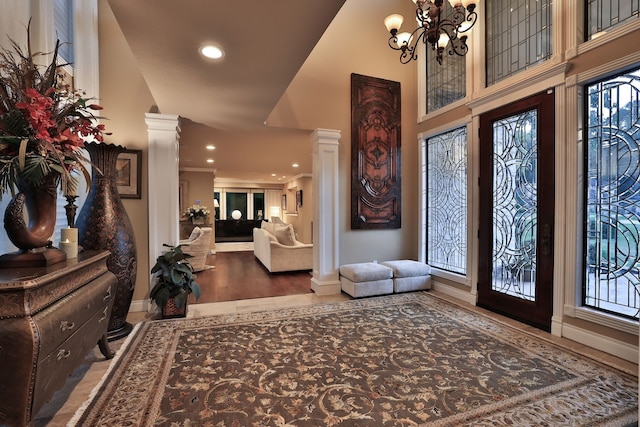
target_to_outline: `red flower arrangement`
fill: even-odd
[[[72,172],[80,172],[89,182],[89,175],[83,163],[89,163],[80,150],[84,147],[84,138],[92,138],[101,142],[105,133],[104,125],[95,123],[98,118],[92,112],[103,108],[96,104],[89,104],[82,91],[72,91],[63,81],[62,65],[57,64],[59,40],[56,44],[51,61],[43,72],[33,59],[44,54],[31,52],[29,29],[27,29],[28,41],[28,53],[24,52],[15,41],[10,41],[12,49],[1,49],[0,54],[0,196],[9,190],[14,195],[19,180],[37,189],[48,175],[53,173],[64,194],[74,191],[77,187],[77,179]]]

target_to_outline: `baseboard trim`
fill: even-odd
[[[341,294],[342,290],[340,281],[320,281],[316,279],[312,278],[311,281],[311,288],[316,294],[321,296],[328,295],[334,295]]]
[[[627,361],[634,363],[638,363],[639,357],[638,347],[609,337],[568,324],[564,323],[562,327],[562,336],[587,346],[615,356]]]
[[[470,292],[453,287],[436,281],[437,280],[432,280],[432,288],[433,290],[447,295],[465,302],[472,305],[476,306],[476,296]]]
[[[148,300],[133,300],[130,305],[129,312],[150,312],[151,310],[151,302]]]

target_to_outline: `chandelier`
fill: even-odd
[[[391,36],[388,42],[392,49],[401,51],[400,58],[401,63],[405,64],[417,58],[417,50],[420,39],[425,44],[429,43],[436,54],[438,63],[442,64],[443,54],[446,50],[449,55],[456,54],[463,57],[468,52],[467,33],[477,21],[476,4],[477,0],[448,0],[454,10],[446,15],[443,0],[411,0],[417,5],[416,16],[418,27],[411,33],[406,32],[398,33],[404,19],[402,15],[392,14],[385,18],[384,23]]]

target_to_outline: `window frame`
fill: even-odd
[[[590,84],[640,66],[640,50],[615,61],[611,61],[583,72],[567,78],[566,89],[567,110],[566,115],[567,141],[575,141],[577,145],[576,154],[572,159],[565,171],[566,188],[576,190],[566,194],[568,207],[572,210],[575,220],[567,223],[573,223],[574,227],[566,227],[563,238],[567,242],[576,242],[574,245],[567,243],[564,262],[567,266],[574,265],[574,269],[566,268],[563,279],[565,284],[564,293],[566,297],[563,313],[567,316],[601,325],[637,336],[639,336],[638,321],[632,320],[591,308],[582,305],[582,262],[584,239],[583,233],[584,207],[583,185],[584,179],[584,146],[583,97],[584,87]]]
[[[472,122],[470,116],[456,121],[448,123],[444,126],[431,129],[418,135],[419,159],[418,207],[419,211],[418,220],[418,260],[427,264],[427,205],[427,158],[426,154],[427,140],[432,137],[466,126],[467,140],[467,174],[466,178],[467,194],[467,209],[466,236],[467,240],[466,255],[466,274],[461,274],[433,267],[430,274],[435,278],[472,288],[474,281],[475,252],[477,245],[473,241],[474,225],[477,220],[475,216],[476,208],[475,204],[477,188],[471,184],[476,170],[470,159],[475,157],[475,139],[472,135]]]

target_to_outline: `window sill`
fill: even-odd
[[[639,332],[637,321],[633,321],[585,307],[575,307],[574,310],[573,317],[621,331],[638,336]],[[566,311],[565,309],[565,314],[572,315]]]
[[[449,281],[461,284],[465,286],[469,286],[469,284],[466,276],[448,271],[439,269],[431,266],[431,272],[432,276],[445,279]]]

